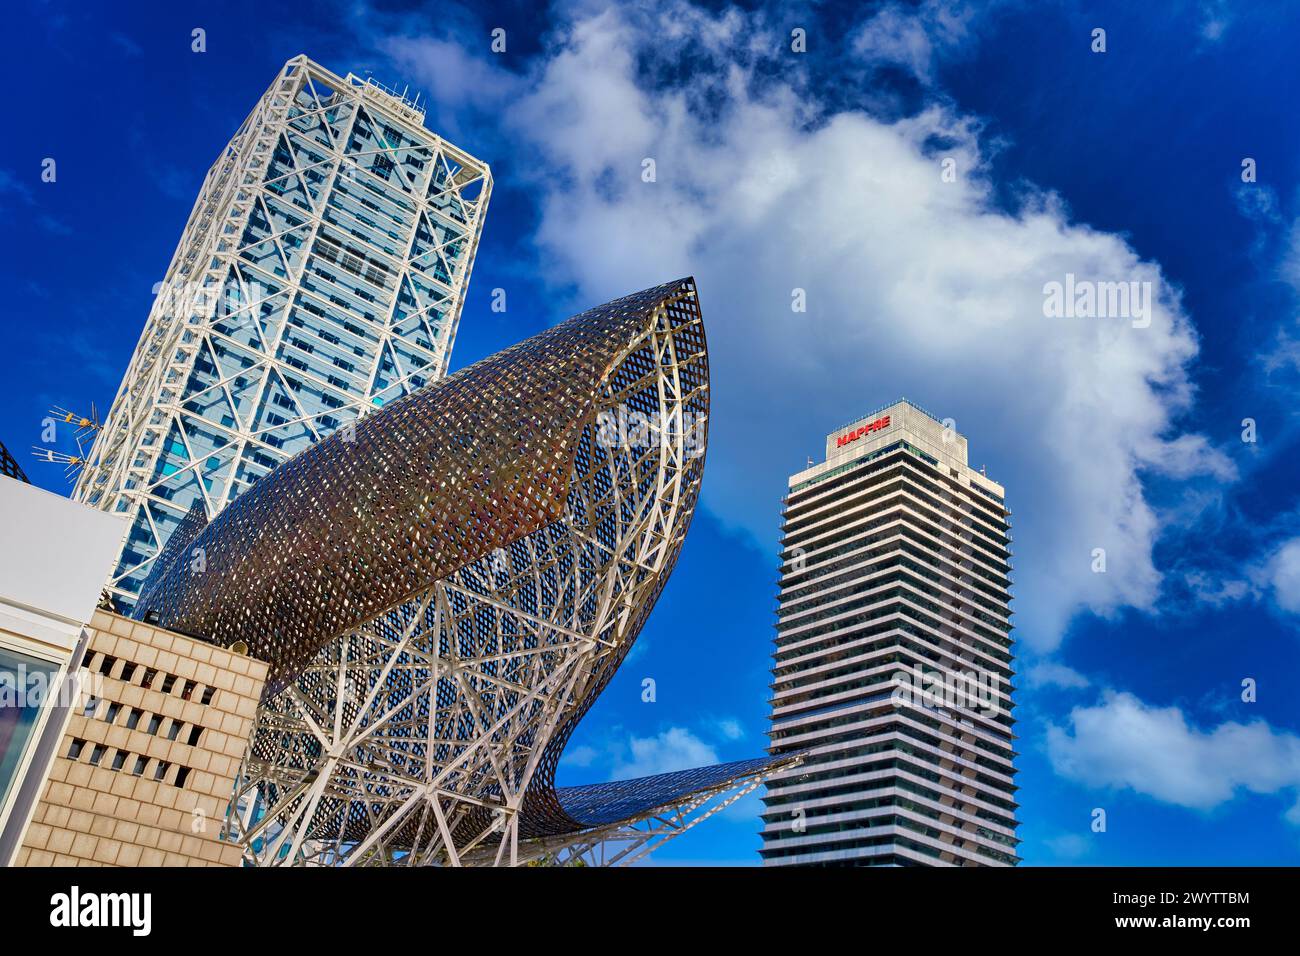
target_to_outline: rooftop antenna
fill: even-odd
[[[87,458],[86,443],[92,442],[103,426],[98,417],[96,408],[92,402],[90,416],[87,417],[58,406],[53,406],[48,413],[57,420],[75,427],[74,440],[78,448],[75,455],[63,453],[47,447],[33,445],[33,454],[38,460],[65,465],[65,478],[71,481],[84,466]]]
[[[86,460],[80,455],[70,455],[47,448],[33,446],[33,454],[38,460],[65,465],[65,477],[71,481],[84,465]]]
[[[76,438],[79,444],[83,440],[90,437],[102,429],[102,423],[99,422],[95,406],[92,402],[90,416],[86,417],[58,406],[51,407],[49,414],[67,424],[71,424],[77,427]]]

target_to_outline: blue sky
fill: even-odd
[[[28,459],[48,406],[107,409],[206,169],[287,58],[304,52],[331,68],[422,91],[432,127],[493,165],[496,185],[452,363],[457,369],[588,305],[688,273],[697,276],[711,347],[715,404],[704,497],[678,568],[632,655],[576,736],[560,782],[577,783],[754,755],[763,749],[779,513],[785,480],[836,426],[902,394],[958,422],[977,464],[1006,486],[1015,521],[1022,854],[1028,864],[1285,864],[1300,861],[1300,497],[1295,479],[1300,391],[1300,242],[1294,48],[1300,40],[1300,12],[1286,4],[1049,2],[695,5],[679,0],[638,5],[233,3],[127,9],[22,3],[0,41],[22,95],[10,98],[0,169],[0,277],[7,292],[0,436],[41,486],[66,491],[60,471]],[[1067,275],[1152,284],[1151,323],[1044,316],[1042,286]],[[665,848],[659,861],[757,863],[757,802],[751,799]],[[489,309],[493,288],[507,290],[507,312]],[[793,289],[806,290],[808,312],[790,311]],[[206,29],[207,52],[191,52],[193,28]],[[656,679],[657,701],[641,703],[643,678]],[[41,182],[43,159],[56,159],[57,181]],[[496,27],[506,30],[506,53],[489,49]],[[1106,810],[1107,832],[1091,832],[1094,809]],[[790,49],[793,30],[806,31],[806,53]],[[1257,700],[1242,701],[1242,680],[1257,682]],[[1242,182],[1242,160],[1255,160],[1256,181]],[[1095,28],[1106,30],[1106,52],[1092,52]],[[655,159],[656,182],[641,180],[644,159]],[[1106,573],[1092,571],[1095,548],[1107,553]]]

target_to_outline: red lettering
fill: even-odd
[[[836,438],[836,447],[842,447],[869,433],[889,427],[891,420],[890,416],[883,417],[860,427],[855,430]]]

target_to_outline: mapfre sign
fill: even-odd
[[[890,416],[886,415],[836,438],[836,447],[842,447],[870,433],[887,428],[890,424]]]

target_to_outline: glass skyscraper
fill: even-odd
[[[1010,679],[1013,672],[1009,515],[1002,486],[968,465],[966,437],[906,400],[877,411],[826,437],[826,460],[792,476],[785,501],[780,588],[769,731],[773,755],[804,753],[804,764],[769,779],[761,851],[764,865],[1016,865],[1015,757]]]
[[[209,518],[297,451],[392,400],[445,374],[492,186],[489,167],[426,129],[419,106],[365,78],[339,77],[301,55],[288,62],[208,173],[116,398],[76,487],[76,499],[131,518],[133,526],[110,584],[119,604],[130,608],[158,553],[185,514],[200,500]]]

